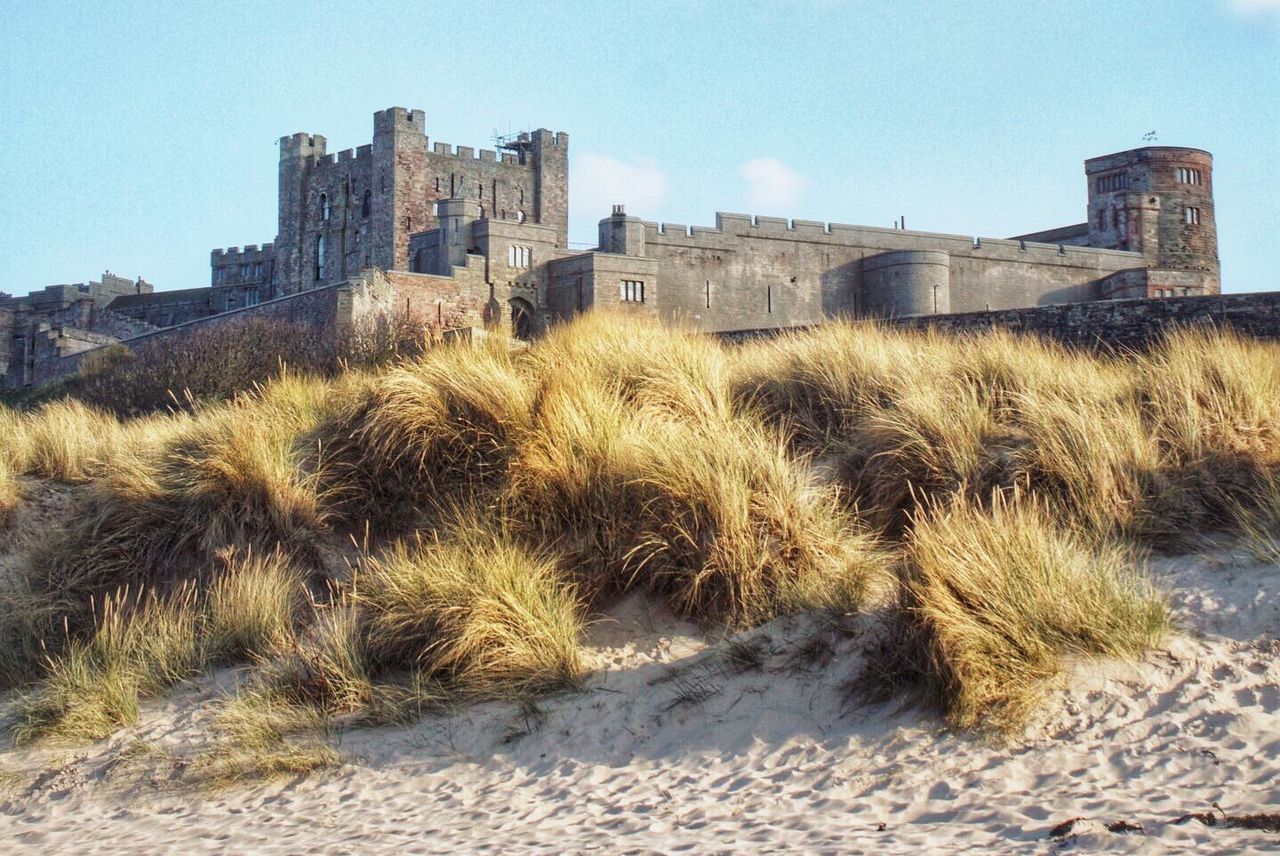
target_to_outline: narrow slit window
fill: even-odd
[[[325,263],[326,248],[325,243],[325,237],[322,235],[316,236],[314,254],[314,269],[313,276],[314,280],[319,281],[322,277],[322,273]]]

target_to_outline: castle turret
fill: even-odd
[[[438,220],[439,250],[437,257],[443,268],[436,273],[448,273],[450,266],[465,266],[467,254],[472,245],[472,224],[480,218],[481,208],[478,202],[469,199],[452,198],[438,201],[436,215]]]
[[[542,225],[554,227],[557,231],[557,244],[562,247],[567,246],[568,226],[568,156],[569,134],[562,132],[552,132],[546,129],[539,129],[532,134],[531,142],[534,161],[535,193],[535,221]]]
[[[427,191],[427,140],[424,111],[393,107],[374,115],[373,170],[374,193],[383,203],[374,206],[372,236],[373,242],[371,264],[379,268],[404,270],[409,268],[409,235],[434,226],[434,213]]]
[[[624,205],[613,205],[611,216],[599,221],[599,250],[603,252],[623,255],[642,256],[646,255],[646,234],[643,219],[626,215]]]
[[[1138,252],[1145,256],[1151,269],[1177,272],[1195,285],[1189,289],[1201,294],[1220,293],[1220,278],[1212,186],[1212,155],[1204,150],[1176,147],[1146,147],[1090,159],[1085,164],[1088,186],[1089,246]]]
[[[307,224],[306,209],[308,178],[317,158],[326,155],[326,141],[323,136],[303,133],[297,133],[279,139],[278,225],[276,248],[276,263],[279,279],[287,291],[297,290],[297,283],[302,282],[307,242],[306,228]]]

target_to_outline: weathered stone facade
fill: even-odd
[[[372,143],[330,155],[323,135],[297,133],[279,140],[278,232],[272,243],[211,251],[211,287],[156,293],[146,283],[115,279],[91,286],[57,286],[19,300],[0,295],[0,375],[5,386],[30,385],[69,367],[80,350],[140,335],[180,335],[192,325],[262,313],[304,316],[318,324],[345,323],[378,312],[408,312],[446,328],[486,328],[529,339],[550,325],[599,306],[713,332],[774,329],[813,324],[832,318],[936,319],[1060,304],[1082,305],[1130,297],[1157,298],[1214,295],[1220,291],[1210,154],[1193,148],[1148,147],[1087,160],[1087,222],[1000,240],[978,237],[718,213],[713,228],[660,224],[627,215],[621,205],[600,222],[597,247],[576,253],[568,248],[568,135],[540,129],[508,140],[496,151],[429,142],[423,111],[395,107],[375,113]]]
[[[878,319],[853,320],[849,323],[877,323],[901,329],[934,329],[951,334],[974,334],[997,329],[1033,335],[1075,347],[1107,351],[1142,350],[1172,330],[1206,328],[1227,330],[1261,339],[1280,340],[1280,292],[1257,292],[1241,294],[1222,294],[1167,300],[1133,298],[932,316],[923,315]],[[722,332],[717,335],[724,341],[737,343],[777,336],[791,328],[761,328]]]
[[[558,246],[567,246],[568,135],[543,129],[519,135],[500,150],[482,150],[428,141],[423,111],[395,107],[375,114],[372,144],[328,155],[324,136],[299,133],[280,140],[278,231],[275,243],[264,245],[251,262],[268,277],[263,282],[264,293],[279,296],[357,276],[363,269],[415,270],[410,254],[411,235],[436,228],[436,204],[449,198],[475,201],[484,219],[551,226]],[[241,268],[244,262],[235,249],[213,252],[214,286],[227,267]]]
[[[63,356],[97,348],[148,329],[146,324],[139,324],[109,308],[123,296],[150,295],[154,287],[141,278],[135,281],[106,272],[99,281],[67,285],[53,285],[19,298],[0,292],[0,388],[20,388],[48,380],[44,367]]]

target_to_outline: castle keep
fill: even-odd
[[[493,151],[429,141],[423,111],[393,108],[374,114],[372,143],[333,155],[321,135],[298,133],[280,139],[277,233],[273,242],[212,251],[210,287],[158,293],[141,280],[50,288],[22,299],[0,294],[0,377],[6,387],[31,385],[68,369],[65,358],[89,347],[253,311],[343,324],[369,314],[408,311],[447,327],[500,329],[522,338],[599,305],[718,333],[811,324],[834,317],[924,316],[1139,297],[1209,296],[1220,292],[1210,153],[1191,148],[1146,147],[1086,160],[1086,220],[1072,225],[1001,239],[718,213],[712,227],[653,223],[628,214],[621,204],[600,221],[597,246],[585,251],[568,248],[568,135],[541,129],[501,141]]]

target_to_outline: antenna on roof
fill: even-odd
[[[522,154],[532,149],[532,135],[528,132],[516,132],[500,133],[495,127],[492,137],[495,147],[499,150],[513,151]]]

